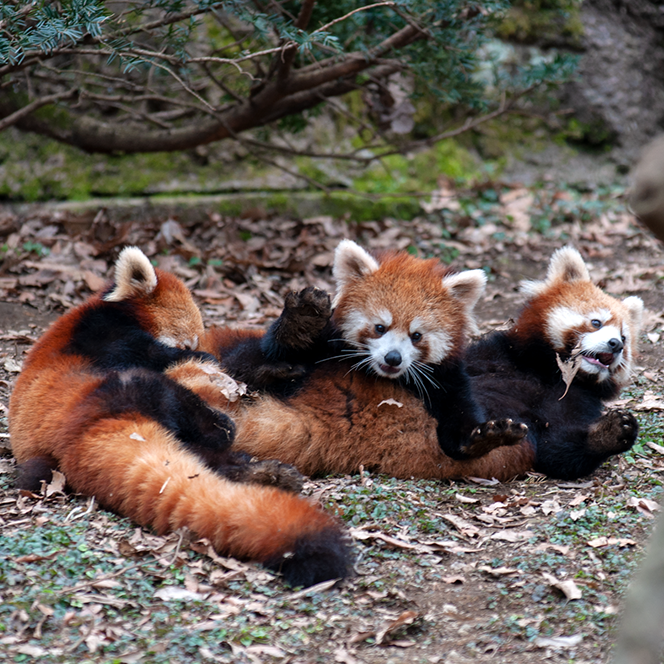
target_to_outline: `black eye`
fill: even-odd
[[[603,326],[602,325],[601,321],[597,319],[593,319],[592,321],[591,319],[591,323],[594,328],[599,329]]]
[[[384,325],[380,324],[376,324],[375,327],[375,332],[380,335],[384,334],[386,332],[386,328]]]
[[[416,333],[411,334],[411,339],[413,342],[417,342],[422,339],[422,334],[418,332],[414,332]]]
[[[623,335],[621,337],[622,342],[625,343],[626,343],[626,337],[627,336]]]

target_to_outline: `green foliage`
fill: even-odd
[[[74,0],[59,2],[51,2],[47,0],[32,2],[0,3],[0,64],[18,64],[32,51],[41,51],[48,54],[63,45],[79,43],[87,34],[91,37],[99,37],[110,14],[102,0]]]
[[[497,34],[502,38],[524,43],[540,43],[550,40],[558,42],[562,40],[575,44],[584,31],[580,18],[580,12],[581,0],[514,0],[509,10],[498,26]]]
[[[180,142],[164,147],[156,138],[205,122],[216,121],[228,128],[223,116],[271,86],[273,100],[245,125],[231,113],[236,128],[223,135],[271,124],[288,133],[299,133],[320,110],[321,102],[358,86],[380,96],[386,88],[387,76],[399,70],[412,84],[411,98],[415,105],[436,103],[437,110],[484,111],[498,104],[504,93],[516,96],[542,83],[553,84],[568,76],[574,62],[559,55],[504,68],[488,46],[511,5],[507,0],[484,0],[468,5],[466,0],[401,0],[388,6],[372,6],[353,0],[315,3],[306,28],[296,27],[302,2],[255,3],[244,0],[142,0],[122,6],[97,0],[18,0],[0,5],[0,63],[3,88],[8,91],[4,116],[40,96],[62,95],[55,110],[54,101],[45,102],[31,114],[43,124],[14,119],[18,127],[54,136],[92,152],[180,150]],[[156,140],[140,148],[127,138],[117,147],[121,131],[104,140],[84,122],[77,125],[77,132],[66,132],[81,116],[129,131],[127,125],[144,128]],[[364,58],[366,63],[325,80],[328,87],[344,82],[336,92],[309,82],[313,73],[343,63],[356,63]],[[371,136],[372,148],[391,141],[369,127],[384,122],[362,101],[362,121],[352,120]],[[213,139],[203,135],[192,139],[191,148]],[[415,25],[422,29],[396,42],[395,35],[410,33]],[[302,93],[317,91],[302,102]],[[272,109],[285,99],[281,109]]]

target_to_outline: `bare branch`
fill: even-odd
[[[71,89],[66,91],[38,98],[16,111],[0,119],[0,132],[8,127],[16,124],[21,120],[40,108],[61,100],[74,97],[78,91],[77,89]]]
[[[380,2],[360,7],[355,9],[343,16],[339,17],[317,29],[311,35],[321,32],[327,31],[330,27],[347,19],[351,16],[359,12],[383,6],[395,7],[396,2]]]

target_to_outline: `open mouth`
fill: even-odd
[[[378,364],[381,373],[386,376],[395,377],[401,373],[402,373],[402,368],[396,367],[380,363],[382,364]]]
[[[608,369],[614,360],[614,354],[609,352],[599,353],[592,355],[582,354],[583,359],[593,365],[603,368]]]

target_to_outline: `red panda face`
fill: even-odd
[[[402,376],[418,384],[427,378],[429,367],[461,352],[468,328],[472,326],[472,308],[484,289],[485,275],[480,269],[451,275],[435,260],[422,260],[404,253],[388,254],[379,262],[352,241],[343,240],[335,253],[334,274],[337,281],[337,294],[334,300],[334,320],[353,351],[348,355],[358,358],[357,368],[367,368],[382,377],[395,379]]]
[[[519,329],[532,335],[536,327],[558,353],[570,353],[580,358],[579,372],[594,377],[599,382],[612,378],[619,386],[629,383],[639,333],[643,307],[643,303],[639,297],[629,297],[621,301],[606,294],[592,283],[584,262],[576,250],[567,247],[557,251],[552,257],[546,281],[540,282],[525,282],[521,287],[531,298],[518,324]]]
[[[168,346],[196,350],[204,328],[201,314],[186,286],[175,276],[155,269],[147,257],[137,247],[126,247],[121,252],[115,265],[115,285],[112,291],[103,298],[110,302],[134,302],[146,331],[150,332],[158,341]]]

